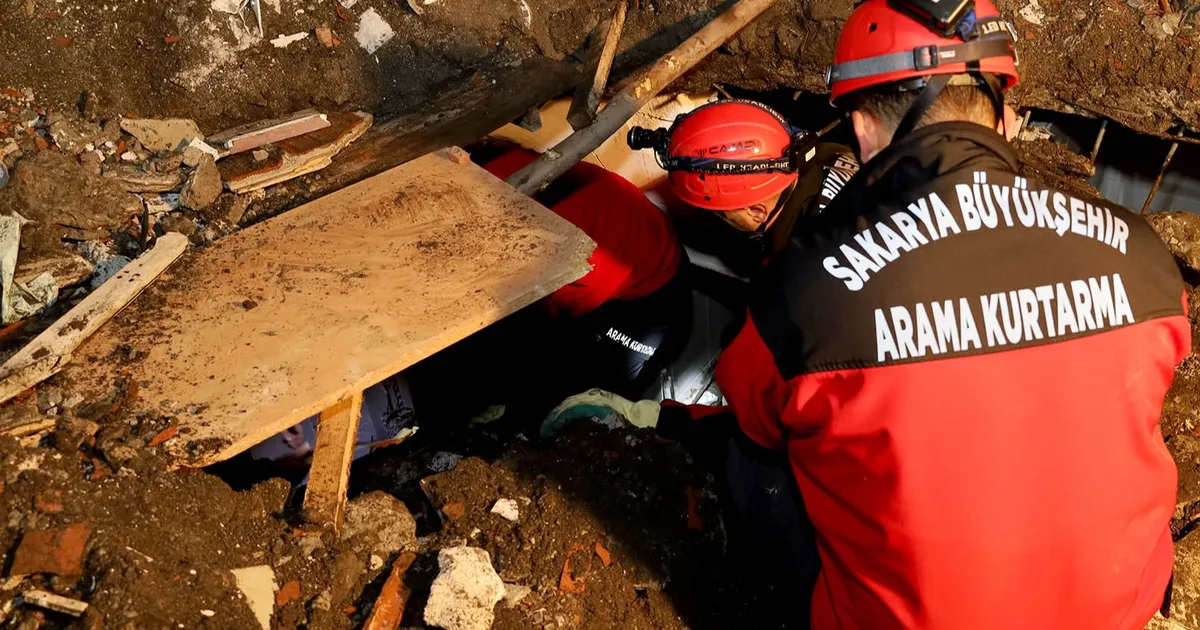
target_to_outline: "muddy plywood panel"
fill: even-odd
[[[179,430],[166,446],[180,465],[200,466],[225,459],[452,344],[582,276],[594,244],[581,231],[477,167],[430,154],[229,237],[178,262],[172,275],[163,279],[80,349],[64,376],[96,397],[106,394],[125,373],[140,385],[133,411],[172,416]],[[129,346],[146,355],[130,363],[114,358],[129,355]]]

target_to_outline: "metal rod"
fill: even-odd
[[[1108,119],[1103,119],[1090,155],[1090,161],[1095,164],[1102,143],[1105,137],[1108,124]]]
[[[1179,142],[1174,140],[1171,145],[1163,163],[1141,211],[1143,215],[1147,213],[1157,192],[1160,187],[1166,172],[1178,148]],[[1183,130],[1179,131],[1178,136],[1183,136]]]
[[[1020,126],[1018,128],[1014,137],[1019,139],[1020,134],[1027,128],[1030,122],[1032,114],[1032,109],[1030,108],[1025,110],[1025,112],[1022,118]]]
[[[533,194],[565,172],[598,147],[621,128],[629,119],[673,81],[685,73],[735,35],[762,13],[775,4],[776,0],[738,0],[726,10],[627,84],[598,115],[592,125],[574,133],[543,154],[535,161],[504,180],[523,194]]]

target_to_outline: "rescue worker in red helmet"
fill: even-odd
[[[865,0],[845,23],[830,72],[831,100],[848,111],[864,166],[827,206],[815,233],[796,233],[754,284],[746,322],[717,364],[716,379],[744,434],[760,447],[786,453],[815,532],[821,568],[810,602],[813,628],[1037,630],[1142,628],[1164,602],[1173,565],[1169,521],[1175,508],[1176,470],[1157,425],[1175,367],[1192,347],[1181,278],[1170,254],[1141,217],[1106,200],[1074,196],[1017,175],[1017,160],[1005,137],[1003,93],[1019,81],[1012,32],[990,1]]]
[[[683,242],[701,251],[718,256],[740,276],[753,276],[770,256],[782,249],[792,230],[818,214],[859,167],[849,147],[821,141],[822,134],[797,130],[773,109],[754,101],[736,99],[713,102],[680,117],[667,129],[633,129],[628,140],[634,149],[654,149],[662,166],[668,171],[670,189],[681,202],[701,210],[693,220],[683,215],[677,222]],[[721,220],[719,227],[710,220],[715,216]]]

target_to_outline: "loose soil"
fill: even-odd
[[[418,522],[417,560],[405,580],[414,593],[405,616],[404,627],[421,627],[424,601],[437,570],[437,549],[465,544],[487,550],[502,580],[532,589],[516,606],[497,605],[495,629],[556,628],[727,628],[753,618],[757,627],[777,627],[783,618],[763,591],[752,591],[730,576],[723,553],[725,542],[711,478],[677,445],[656,439],[652,434],[582,422],[557,439],[533,444],[511,431],[477,427],[378,452],[354,465],[354,495],[381,490],[406,500]],[[35,575],[0,583],[0,612],[10,608],[13,627],[68,628],[72,620],[58,613],[42,613],[13,599],[34,586],[90,602],[82,626],[90,628],[201,627],[256,628],[256,623],[229,570],[258,565],[272,566],[277,586],[288,587],[275,608],[273,627],[352,628],[365,622],[395,555],[372,558],[360,544],[300,526],[287,481],[276,477],[254,484],[246,461],[232,462],[220,471],[225,478],[203,471],[166,472],[153,427],[122,421],[122,433],[90,439],[79,421],[66,417],[35,446],[21,446],[11,438],[0,439],[0,467],[4,472],[0,514],[8,514],[7,527],[0,531],[0,566],[11,567],[19,548],[38,533],[81,523],[91,531],[82,555],[82,576]],[[489,511],[499,498],[516,499],[521,514],[515,524]],[[463,456],[452,470],[432,475],[448,444]],[[129,450],[121,465],[110,463],[120,444]]]

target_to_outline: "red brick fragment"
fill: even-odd
[[[460,520],[465,515],[465,505],[461,502],[457,502],[448,504],[442,507],[443,514],[452,521]]]
[[[83,574],[83,561],[87,543],[92,529],[84,523],[76,523],[65,527],[51,530],[29,532],[24,535],[16,550],[9,575],[51,574],[67,577],[77,577]]]
[[[66,36],[55,36],[55,43],[56,47],[61,48],[65,48],[71,45],[73,38]]]
[[[177,434],[178,430],[177,425],[171,425],[154,436],[147,445],[150,447],[155,447],[160,445],[173,438]]]
[[[607,567],[610,566],[612,561],[610,552],[602,545],[600,543],[596,543],[595,548],[595,552],[601,561],[603,566]]]
[[[297,580],[292,580],[284,585],[276,594],[276,605],[281,607],[291,602],[299,599],[301,595],[301,583]]]
[[[701,492],[697,489],[689,486],[685,489],[685,493],[687,508],[687,525],[688,529],[699,532],[705,531],[705,524],[704,520],[699,513],[699,505],[701,496]]]
[[[62,494],[61,490],[46,490],[35,495],[33,501],[35,510],[44,514],[54,514],[61,513],[64,509],[62,502]]]
[[[164,37],[164,43],[169,45],[174,44],[182,40],[181,36],[177,35],[171,35]]]

